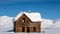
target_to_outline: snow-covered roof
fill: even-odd
[[[21,16],[24,14],[33,22],[42,21],[41,16],[41,14],[39,13],[34,13],[30,12],[32,13],[25,12],[21,12],[16,16],[14,21],[15,21]]]

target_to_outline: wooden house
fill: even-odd
[[[26,12],[21,12],[15,17],[14,22],[14,32],[41,32],[41,20],[42,22],[41,17],[40,13],[36,13]]]

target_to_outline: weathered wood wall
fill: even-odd
[[[22,27],[24,27],[24,31],[27,32],[27,29],[29,26],[30,32],[33,32],[33,28],[36,27],[36,32],[41,32],[41,22],[31,22],[31,21],[24,13],[19,19],[14,22],[14,31],[17,32],[22,32]],[[25,23],[22,23],[22,19],[25,18]]]

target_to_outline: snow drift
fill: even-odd
[[[0,16],[0,31],[6,31],[14,29],[13,28],[13,20],[12,22],[13,17],[4,16]]]
[[[42,17],[42,21],[41,26],[43,28],[49,27],[49,26],[53,25],[53,20],[47,19],[43,19]]]
[[[60,18],[58,19],[57,19],[53,21],[54,25],[54,27],[60,29]]]

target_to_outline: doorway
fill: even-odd
[[[33,27],[33,32],[36,32],[36,27]]]
[[[22,28],[22,32],[25,32],[25,28],[23,26]]]
[[[27,32],[30,32],[30,28],[28,26],[27,28]]]

